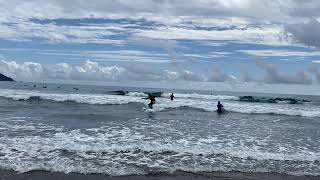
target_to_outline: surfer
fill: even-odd
[[[147,98],[142,98],[145,99],[149,99],[150,101],[149,105],[148,103],[149,108],[153,109],[151,108],[153,108],[153,104],[157,103],[156,102],[155,97],[150,94],[149,93]]]
[[[223,105],[219,102],[221,101],[218,101],[217,108],[217,112],[219,113],[223,113],[223,110],[224,112]]]
[[[173,92],[170,96],[171,102],[172,100],[173,102],[174,96]]]

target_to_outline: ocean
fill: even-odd
[[[35,83],[15,82],[0,82],[0,169],[23,173],[34,171],[45,171],[59,173],[101,174],[111,176],[146,175],[161,173],[168,174],[179,172],[194,173],[229,172],[260,173],[275,173],[299,176],[320,176],[320,96],[268,94],[179,90],[124,87],[115,87],[80,85],[44,84]],[[153,110],[148,109],[147,93],[152,93],[158,96]],[[216,107],[217,101],[221,101],[227,112],[223,114],[216,114]],[[169,99],[172,91],[175,96],[174,102]]]

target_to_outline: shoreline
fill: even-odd
[[[112,176],[100,174],[86,174],[74,173],[64,174],[66,173],[53,172],[36,170],[24,173],[20,173],[10,170],[6,170],[0,169],[0,180],[41,180],[45,179],[50,180],[84,180],[88,179],[99,180],[122,180],[126,179],[131,180],[207,180],[211,179],[216,180],[316,180],[320,179],[320,176],[296,176],[284,174],[274,173],[254,173],[232,172],[214,172],[206,173],[208,172],[200,173],[180,172],[176,172],[172,174],[159,173],[155,174],[145,175],[139,175],[117,176]]]

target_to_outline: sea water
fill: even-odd
[[[299,175],[320,175],[320,96],[310,96],[222,92],[119,87],[84,86],[49,84],[37,84],[17,82],[13,83],[0,83],[0,168],[23,172],[34,170],[41,170],[68,173],[73,172],[89,174],[94,173],[100,173],[114,176],[138,174],[171,173],[176,171],[197,172],[230,171],[253,172],[272,172]],[[158,95],[153,110],[148,110],[147,93],[153,93]],[[216,114],[216,101],[221,101],[227,111],[223,114]],[[170,100],[171,91],[175,93],[174,101]]]

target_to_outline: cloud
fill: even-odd
[[[189,0],[187,4],[182,0],[163,0],[159,1],[149,0],[141,0],[137,2],[126,0],[115,0],[111,1],[97,0],[89,2],[82,0],[72,0],[68,1],[58,0],[53,1],[45,0],[39,0],[27,1],[22,3],[18,0],[6,1],[0,0],[0,38],[21,41],[32,40],[35,38],[42,38],[50,42],[59,43],[92,43],[115,44],[122,45],[127,42],[112,38],[116,37],[138,36],[155,39],[166,39],[173,40],[177,39],[200,40],[219,40],[242,41],[254,43],[259,43],[279,45],[286,45],[289,43],[286,38],[282,25],[290,16],[290,9],[300,7],[294,5],[298,3],[291,0],[270,0],[266,1],[236,0]],[[75,21],[79,23],[72,23]]]
[[[185,47],[178,45],[178,42],[174,40],[158,39],[153,38],[136,36],[131,36],[133,37],[129,37],[128,40],[137,44],[148,47],[154,47],[159,48],[166,51],[170,57],[170,58],[172,61],[172,63],[176,63],[179,56],[183,56],[176,51],[179,49],[185,49]]]
[[[320,25],[319,21],[315,19],[312,19],[307,22],[294,24],[290,24],[286,26],[285,30],[299,43],[301,43],[311,47],[315,47],[319,49],[320,47],[320,34],[315,32],[320,32]]]
[[[246,82],[257,82],[271,84],[311,84],[312,80],[308,77],[304,71],[298,72],[293,76],[281,74],[275,66],[260,61],[256,61],[256,64],[263,69],[266,73],[265,77],[261,80],[251,78],[250,74],[246,74],[245,78],[239,79],[233,75],[229,75],[217,69],[214,70],[211,75],[208,73],[204,74],[184,69],[175,70],[165,69],[160,69],[152,68],[152,66],[144,66],[136,64],[130,64],[122,66],[108,66],[100,64],[97,62],[87,60],[83,63],[74,65],[66,63],[61,63],[50,65],[42,64],[31,62],[18,63],[14,61],[10,61],[0,60],[0,72],[14,78],[14,79],[28,81],[36,81],[48,79],[64,80],[85,81],[91,80],[96,81],[141,81],[164,82],[179,81],[202,82],[233,82],[237,83]],[[319,71],[314,68],[310,68],[309,72],[314,73],[318,81],[320,80]]]
[[[320,60],[313,60],[315,61],[311,61],[314,63],[320,64]]]
[[[231,75],[227,75],[227,74],[221,72],[219,69],[215,68],[212,75],[211,75],[207,81],[210,82],[221,82],[232,81],[236,81],[237,79],[237,78]]]
[[[319,9],[320,7],[320,2],[317,0],[310,0],[306,1],[296,0],[289,0],[291,1],[287,1],[291,4],[291,7],[288,12],[292,16],[304,18],[318,18],[320,15]]]
[[[90,80],[117,79],[119,75],[120,75],[126,70],[120,67],[114,66],[100,66],[97,62],[87,61],[80,65],[75,65],[73,66],[69,64],[65,63],[61,63],[53,65],[43,65],[38,63],[30,62],[25,62],[20,64],[14,61],[10,61],[0,60],[0,72],[8,75],[9,76],[17,78],[15,79],[28,80],[51,79],[61,79],[84,80]]]
[[[311,52],[307,51],[296,51],[280,50],[274,49],[272,50],[238,50],[238,52],[240,52],[244,53],[248,55],[264,57],[284,57],[297,56],[301,57],[314,56],[320,56],[320,52],[314,52],[316,51]]]
[[[241,75],[242,78],[241,78],[243,82],[257,82],[259,81],[254,78],[252,77],[255,77],[246,70],[242,70]]]
[[[167,70],[159,70],[152,68],[144,66],[135,65],[119,66],[105,66],[95,62],[87,60],[83,63],[79,65],[73,65],[66,63],[60,63],[52,65],[45,65],[37,63],[30,62],[18,63],[14,61],[10,61],[0,60],[0,72],[7,75],[19,80],[31,80],[52,79],[75,80],[84,80],[107,81],[129,80],[142,81],[204,81],[205,79],[202,74],[198,74],[188,70],[181,70],[177,71]]]
[[[53,57],[57,56],[58,58],[71,59],[92,59],[96,61],[106,61],[129,62],[133,62],[154,63],[169,63],[171,62],[170,58],[168,54],[162,53],[154,53],[146,51],[134,50],[61,50],[41,49],[29,48],[31,49],[11,48],[0,48],[0,52],[5,52],[26,53],[30,53],[36,55],[40,55]],[[1,58],[4,59],[4,57]]]
[[[312,84],[312,79],[311,79],[306,75],[304,71],[297,72],[295,75],[289,76],[291,75],[286,75],[279,73],[279,71],[274,65],[265,63],[265,62],[258,60],[254,61],[256,62],[257,66],[265,70],[266,74],[264,78],[263,82],[273,84]]]
[[[170,58],[167,54],[163,53],[153,53],[145,51],[131,50],[114,50],[112,51],[80,51],[78,55],[91,59],[105,61],[117,61],[122,62],[126,61],[133,62],[154,63],[171,63]]]
[[[43,69],[42,65],[37,63],[31,62],[25,62],[21,64],[19,64],[14,61],[7,61],[1,60],[0,63],[0,72],[9,76],[14,77],[22,77],[26,79],[36,78],[36,79],[40,77],[44,69]]]
[[[37,38],[52,43],[84,43],[107,44],[122,45],[126,42],[122,40],[107,38],[118,34],[107,26],[106,27],[88,26],[79,26],[67,25],[45,24],[41,24],[33,22],[29,20],[16,20],[12,22],[0,23],[0,38],[13,41],[32,41]]]
[[[320,16],[319,12],[320,2],[316,0],[303,1],[293,0],[270,0],[266,1],[244,0],[191,0],[187,3],[183,0],[141,0],[137,1],[123,0],[114,0],[110,1],[100,0],[94,0],[90,2],[83,0],[54,0],[35,0],[22,2],[19,0],[0,0],[0,38],[12,40],[29,40],[33,38],[43,38],[51,42],[91,43],[122,44],[126,42],[109,38],[115,35],[124,36],[130,35],[160,39],[189,39],[196,40],[200,39],[241,41],[281,45],[291,43],[285,36],[286,29],[299,42],[318,46],[318,42],[313,42],[309,36],[316,36],[313,30],[318,30],[317,20],[298,26],[294,25],[308,18],[316,19]],[[64,20],[76,20],[78,24],[72,24],[72,21],[67,21],[63,25]],[[144,29],[136,28],[142,26],[148,27]],[[293,24],[282,28],[287,23]]]
[[[309,70],[312,74],[314,74],[316,79],[319,84],[320,82],[320,74],[319,70],[315,67],[310,67]]]
[[[73,50],[62,50],[40,49],[32,48],[28,49],[14,48],[0,48],[0,52],[30,53],[37,56],[39,55],[44,56],[54,57],[68,59],[79,59],[77,60],[86,59],[90,59],[95,61],[116,62],[129,62],[152,63],[172,63],[172,58],[169,53],[158,52],[158,48],[155,53],[154,51],[134,50]],[[180,58],[175,61],[180,62],[185,62],[191,60],[194,62],[198,62],[202,60],[206,60],[216,58],[226,57],[233,53],[219,51],[212,52],[195,54],[197,53],[181,53],[175,52],[176,55],[175,58]],[[182,49],[185,49],[185,47],[176,46]],[[152,46],[156,47],[155,42]],[[161,52],[162,47],[159,47]],[[171,52],[175,50],[171,50]],[[4,59],[4,57],[1,58]]]
[[[284,36],[284,32],[282,28],[276,25],[268,25],[270,26],[256,27],[249,27],[242,29],[235,29],[213,30],[205,30],[189,29],[181,27],[159,27],[154,29],[148,30],[149,29],[143,30],[139,30],[134,33],[134,35],[142,37],[152,38],[157,39],[180,40],[208,40],[231,41],[236,41],[256,43],[261,43],[273,45],[288,45],[288,41],[281,36]]]
[[[270,0],[265,2],[246,0],[201,0],[190,0],[186,4],[184,0],[162,0],[158,1],[152,0],[141,0],[137,1],[119,0],[108,1],[100,0],[95,0],[89,3],[84,0],[68,0],[70,1],[58,0],[53,1],[47,0],[35,0],[22,3],[18,0],[13,0],[9,1],[1,0],[0,3],[4,14],[9,13],[10,9],[11,14],[20,17],[49,18],[47,19],[58,18],[77,18],[100,17],[104,18],[109,17],[127,16],[142,17],[156,17],[160,19],[162,17],[167,18],[167,21],[172,21],[177,20],[167,17],[178,16],[187,17],[191,16],[208,17],[248,17],[268,19],[276,19],[285,15],[279,5],[288,6],[294,1],[289,1],[288,5],[281,0]]]

